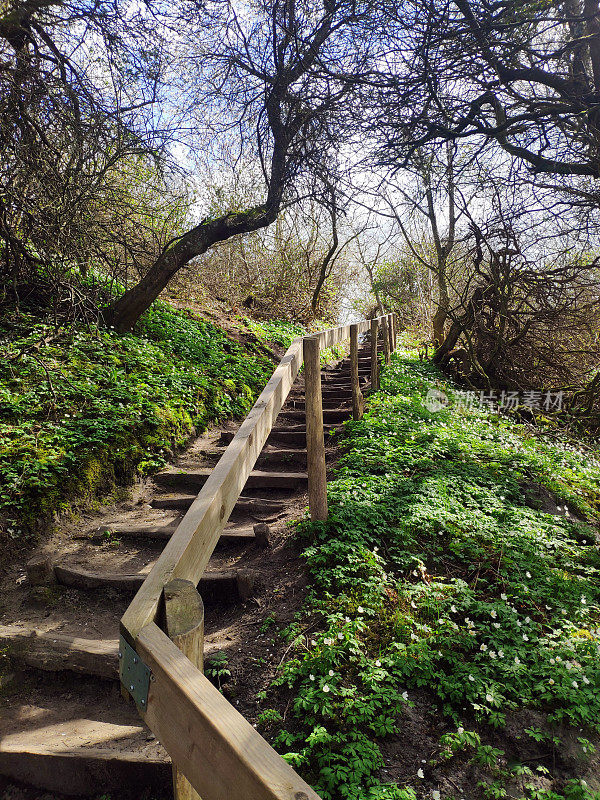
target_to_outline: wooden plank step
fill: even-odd
[[[349,419],[351,415],[351,409],[346,408],[326,409],[323,409],[323,420],[328,423],[339,422]],[[295,410],[282,412],[285,418],[297,421],[305,421],[305,410]]]
[[[171,759],[152,758],[142,753],[126,753],[110,747],[93,747],[85,746],[75,749],[54,748],[50,745],[29,745],[26,739],[22,743],[10,739],[0,742],[0,776],[49,792],[72,796],[96,796],[100,788],[104,792],[120,792],[128,788],[139,792],[145,796],[150,792],[150,796],[168,796],[172,776]],[[118,741],[118,729],[109,732]],[[84,728],[87,720],[78,720],[79,727]],[[98,727],[97,721],[89,721],[90,728],[93,723]],[[49,736],[49,741],[55,735],[53,731]]]
[[[257,464],[264,465],[277,465],[281,464],[296,468],[300,470],[305,470],[307,463],[307,453],[306,449],[267,446],[260,454]]]
[[[240,496],[234,508],[237,512],[265,510],[264,511],[270,513],[284,510],[286,506],[285,502],[281,500],[277,500]],[[172,494],[156,497],[151,502],[151,506],[155,508],[187,510],[198,495],[194,494],[172,493]]]
[[[325,376],[325,380],[330,380],[334,378],[342,382],[347,380],[350,381],[351,371],[350,365],[340,370],[333,375],[329,375]],[[370,377],[370,368],[364,367],[359,367],[359,378],[365,379]]]
[[[326,391],[330,389],[343,390],[351,390],[350,375],[345,376],[324,376],[322,379],[322,391]],[[370,378],[370,372],[369,375],[359,374],[359,382],[362,384],[366,383]]]
[[[293,448],[271,444],[265,446],[261,452],[256,463],[259,466],[267,466],[282,465],[297,469],[305,472],[307,463],[307,453],[306,448]],[[224,452],[224,447],[220,452]]]
[[[99,793],[132,792],[134,796],[166,797],[170,795],[171,763],[166,751],[157,743],[141,720],[135,706],[122,701],[114,684],[98,687],[92,694],[89,688],[82,697],[82,687],[78,684],[72,691],[56,690],[52,681],[49,686],[44,700],[37,704],[32,698],[11,703],[10,713],[0,719],[0,776],[55,794],[94,797]]]
[[[308,477],[305,472],[275,472],[255,470],[250,473],[244,488],[289,489],[302,489],[307,485]],[[154,475],[154,481],[159,487],[177,488],[200,489],[213,471],[209,468],[186,470],[171,469]]]
[[[346,398],[338,398],[323,400],[323,412],[334,410],[347,410],[350,414],[352,410],[351,401],[351,397]],[[293,407],[289,408],[289,410],[296,411],[305,411],[305,401],[301,400],[296,402]],[[287,414],[288,410],[287,408],[281,411],[282,414]]]
[[[306,430],[304,426],[293,426],[294,429],[287,429],[283,428],[272,431],[267,441],[270,442],[276,442],[284,444],[288,446],[293,445],[297,445],[301,447],[306,445]],[[329,441],[329,437],[335,435],[339,428],[337,425],[333,425],[325,426],[325,432]]]
[[[156,541],[160,546],[171,538],[178,525],[159,527],[141,525],[128,527],[110,527],[96,531],[86,536],[82,535],[74,538],[79,538],[94,542],[103,542],[109,532],[117,538],[132,539],[142,539],[149,542]],[[248,544],[254,542],[256,537],[252,528],[225,530],[221,535],[218,543],[229,544]]]
[[[0,626],[0,647],[7,648],[10,659],[36,669],[54,672],[67,671],[115,680],[119,679],[118,639],[90,639],[53,631],[39,632],[16,625]],[[205,643],[204,652],[205,657],[209,657],[219,651],[219,646],[214,643]]]
[[[351,408],[351,394],[343,397],[339,397],[328,395],[323,392],[322,401],[322,405],[323,409],[336,409],[347,406]],[[280,413],[283,414],[290,410],[301,410],[305,408],[305,398],[294,400],[294,403],[289,405],[287,403]]]
[[[148,573],[114,573],[92,572],[76,567],[55,565],[54,570],[58,583],[73,588],[84,590],[109,589],[122,592],[134,592],[138,590],[146,578]],[[243,597],[245,591],[241,583],[245,580],[246,570],[232,570],[223,572],[205,573],[198,584],[198,590],[204,600],[212,601],[219,600],[238,600]]]
[[[288,425],[277,424],[271,431],[267,439],[266,446],[275,446],[280,443],[288,448],[292,445],[298,445],[299,449],[305,450],[306,446],[306,430],[304,425],[296,425],[292,424]],[[222,432],[220,441],[224,444],[229,444],[233,438],[234,432]],[[332,430],[334,431],[338,429],[338,425],[325,425],[324,428],[327,434]]]
[[[0,646],[8,648],[10,657],[31,667],[48,671],[58,671],[65,670],[114,679],[118,679],[118,640],[92,639],[74,636],[58,632],[50,632],[38,633],[16,625],[1,625],[0,630]]]

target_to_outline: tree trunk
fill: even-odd
[[[436,275],[438,286],[438,300],[436,312],[432,320],[433,334],[434,345],[435,349],[439,348],[444,341],[445,335],[445,325],[447,320],[450,302],[445,277],[442,270],[438,270]]]
[[[141,315],[158,297],[175,274],[192,259],[201,255],[215,244],[238,234],[250,232],[269,225],[276,219],[280,207],[282,188],[269,198],[265,204],[239,213],[228,214],[216,220],[203,221],[184,235],[161,254],[155,263],[141,280],[110,305],[104,312],[104,321],[120,332],[130,331]]]

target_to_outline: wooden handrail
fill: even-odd
[[[305,338],[317,342],[319,352],[350,338],[351,326],[346,325],[322,331],[293,341],[256,402],[180,523],[121,619],[121,634],[153,674],[147,699],[138,709],[145,721],[170,754],[173,762],[204,800],[319,800],[318,796],[227,701],[157,624],[165,586],[175,579],[183,579],[197,585],[303,363],[303,345]],[[354,337],[371,330],[371,321],[365,320],[352,326]],[[390,314],[377,319],[385,331],[394,329]]]

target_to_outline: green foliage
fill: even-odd
[[[0,320],[0,513],[7,521],[7,534],[13,537],[32,529],[47,515],[64,507],[70,496],[93,495],[131,478],[135,472],[147,473],[162,467],[171,449],[184,444],[194,429],[202,431],[211,420],[246,413],[272,372],[268,360],[248,352],[213,324],[158,303],[142,318],[138,333],[121,336],[108,330],[81,326],[57,331],[50,320],[15,313]]]
[[[298,725],[276,737],[275,744],[326,799],[379,797],[378,771],[383,761],[377,741],[396,732],[413,691],[426,689],[457,734],[442,737],[443,758],[465,750],[478,770],[487,776],[482,782],[481,797],[504,797],[509,781],[528,773],[525,765],[508,766],[503,752],[460,727],[466,718],[501,729],[509,712],[526,707],[543,711],[549,728],[564,723],[598,733],[600,724],[600,560],[592,527],[574,515],[595,514],[600,494],[600,462],[567,442],[530,436],[523,427],[491,413],[455,406],[431,414],[423,402],[432,385],[452,393],[432,367],[396,355],[362,421],[347,423],[347,448],[328,490],[330,514],[326,523],[300,522],[299,533],[310,541],[304,553],[312,580],[305,610],[310,635],[297,637],[298,647],[282,665],[275,685],[292,689],[291,709]],[[553,493],[561,510],[556,515],[530,506],[531,487]],[[589,794],[572,794],[568,784],[562,793],[540,797],[593,797]],[[539,796],[529,788],[526,798]],[[582,750],[590,743],[582,737]]]
[[[232,676],[228,666],[228,659],[227,655],[224,651],[220,651],[204,664],[204,673],[220,691],[223,684]]]
[[[283,320],[266,320],[259,321],[244,317],[242,320],[260,341],[273,343],[287,349],[295,338],[303,336],[307,334],[307,329],[302,324]]]
[[[295,338],[307,335],[311,332],[304,325],[283,320],[257,321],[246,317],[242,320],[260,341],[275,343],[287,349]],[[342,358],[349,353],[349,343],[342,342],[329,348],[323,349],[320,353],[320,362],[323,367]],[[325,321],[316,320],[310,327],[314,331],[325,329],[330,325]]]

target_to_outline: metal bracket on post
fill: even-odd
[[[147,705],[149,686],[151,675],[151,671],[149,667],[143,663],[140,657],[121,635],[119,642],[119,649],[118,653],[119,661],[119,673],[121,682],[138,707],[144,712],[147,710]]]

